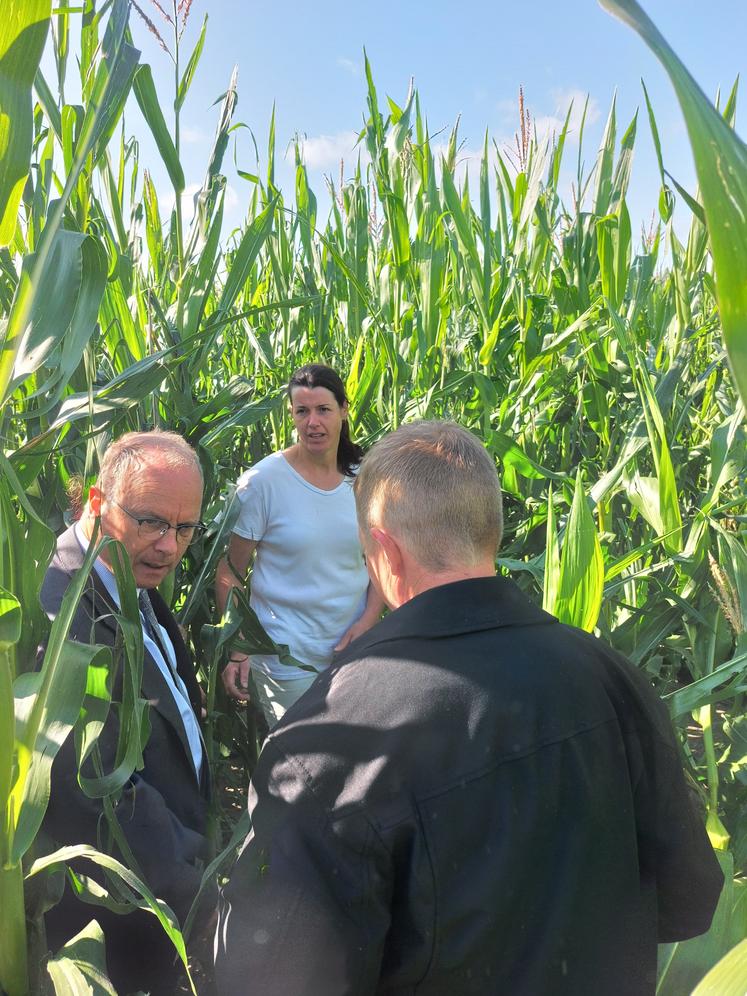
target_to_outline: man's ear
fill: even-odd
[[[386,558],[388,566],[393,576],[397,578],[403,577],[404,569],[404,559],[400,545],[396,538],[386,530],[379,527],[372,527],[370,531],[370,536],[381,548]]]
[[[99,488],[95,486],[91,486],[89,490],[88,502],[88,506],[92,515],[97,518],[101,513],[101,506],[104,500],[102,493]]]

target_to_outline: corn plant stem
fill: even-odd
[[[206,755],[204,762],[208,764],[214,786],[216,784],[215,775],[216,770],[215,757],[215,701],[219,660],[217,654],[209,666],[208,673],[208,684],[206,696],[206,703],[207,719],[205,725],[204,739]],[[208,815],[207,838],[208,860],[212,860],[218,851],[221,811],[219,794],[215,791]]]
[[[709,808],[713,813],[717,813],[719,778],[713,731],[713,704],[707,704],[700,709],[698,718],[703,731],[703,739],[709,799]],[[715,651],[717,619],[714,615],[713,625],[709,635],[705,673],[710,674],[713,670]]]
[[[25,996],[29,991],[26,940],[26,919],[24,901],[23,870],[20,862],[16,864],[0,866],[0,909],[2,917],[2,930],[0,930],[0,989],[10,996]]]
[[[15,826],[11,797],[12,776],[5,766],[0,803],[0,991],[7,992],[9,996],[19,996],[28,992],[28,975],[23,880],[23,871],[20,863],[11,863],[10,857]],[[3,726],[2,743],[13,744],[15,722],[14,713],[11,662],[9,648],[0,649],[0,722]]]
[[[712,723],[712,711],[713,707],[710,703],[699,710],[699,722],[702,728],[707,777],[709,800],[709,808],[713,811],[717,811],[719,776],[714,741]]]
[[[181,289],[184,267],[183,224],[181,196],[180,192],[174,187],[175,201],[176,235],[177,251],[177,327],[181,335],[183,328],[183,317],[184,303]],[[178,99],[179,87],[179,35],[177,1],[173,0],[172,7],[173,11],[174,59],[174,78],[175,82],[174,93],[174,146],[177,157],[180,161],[180,107]]]

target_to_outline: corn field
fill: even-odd
[[[295,149],[295,190],[275,185],[275,120],[269,122],[261,172],[250,176],[244,226],[227,237],[223,229],[226,154],[237,96],[236,74],[228,78],[192,220],[183,217],[179,118],[202,52],[205,23],[194,51],[183,52],[180,33],[191,5],[174,3],[170,24],[148,7],[175,64],[174,94],[161,96],[132,39],[143,27],[126,0],[93,0],[52,10],[51,0],[10,0],[0,29],[0,986],[11,996],[35,992],[85,992],[105,970],[102,937],[96,924],[47,958],[41,923],[69,860],[85,852],[105,870],[105,895],[80,878],[81,901],[150,906],[184,958],[187,930],[124,864],[82,845],[49,854],[40,835],[54,754],[66,736],[81,735],[90,752],[109,703],[93,676],[107,665],[106,651],[64,639],[85,578],[81,576],[51,628],[37,597],[58,534],[68,520],[70,482],[92,483],[108,441],[126,431],[156,426],[180,432],[197,448],[205,472],[207,536],[193,546],[165,592],[189,636],[209,703],[208,753],[219,782],[238,748],[252,762],[246,716],[223,699],[216,679],[232,637],[216,621],[211,582],[227,533],[227,495],[242,470],[292,438],[283,388],[295,367],[326,361],[346,378],[354,435],[365,445],[411,418],[452,418],[474,431],[499,463],[505,499],[505,537],[498,565],[559,619],[596,632],[645,671],[667,704],[681,736],[683,759],[728,880],[713,926],[705,937],[661,949],[659,994],[688,994],[720,959],[747,937],[747,584],[744,403],[747,388],[747,150],[734,131],[737,87],[718,108],[706,99],[634,0],[600,0],[643,36],[668,71],[686,118],[700,187],[688,193],[671,181],[648,95],[640,118],[619,122],[613,100],[600,148],[579,158],[572,204],[561,198],[559,178],[568,128],[543,141],[524,128],[513,158],[486,137],[477,185],[461,177],[457,128],[439,155],[414,88],[399,102],[382,99],[366,62],[367,103],[360,141],[368,160],[333,190],[329,217],[320,217],[299,144]],[[656,224],[646,238],[636,238],[626,204],[637,130],[651,130],[662,177]],[[136,100],[173,186],[174,209],[164,212],[137,142],[122,125],[125,102]],[[115,799],[137,764],[143,705],[131,701],[117,771],[103,773],[90,793]],[[233,814],[214,812],[215,858],[231,838]],[[676,199],[691,212],[687,237],[678,236],[671,217]],[[65,78],[79,71],[81,104],[65,103]],[[46,79],[38,67],[46,45],[53,48],[57,79]],[[133,647],[125,662],[136,679],[143,655]],[[123,562],[117,575],[134,600],[132,581]]]

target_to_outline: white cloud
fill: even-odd
[[[360,154],[362,162],[369,158],[364,145],[357,145],[358,133],[352,130],[339,132],[334,135],[321,135],[313,137],[300,137],[299,141],[302,151],[303,158],[307,168],[316,170],[335,169],[339,168],[340,160],[355,162]],[[292,150],[287,154],[292,156]]]
[[[580,128],[584,107],[588,98],[588,105],[586,113],[586,125],[592,125],[600,118],[601,110],[598,100],[577,88],[558,88],[551,91],[551,96],[554,102],[554,115],[563,121],[572,101],[573,107],[569,124],[569,129],[577,132]]]
[[[361,77],[361,67],[359,63],[345,57],[339,56],[336,61],[337,65],[355,77]]]
[[[518,120],[518,96],[511,99],[507,98],[499,100],[496,105],[501,121],[506,125]]]
[[[239,196],[235,188],[228,183],[225,189],[224,204],[224,210],[229,213],[239,206],[240,200]]]
[[[205,131],[198,127],[182,126],[180,128],[180,139],[182,143],[189,144],[202,144],[208,142],[210,137]]]
[[[569,107],[573,104],[569,125],[569,133],[578,135],[588,94],[578,88],[554,88],[549,94],[549,106],[537,107],[525,92],[525,106],[529,112],[531,125],[540,141],[552,133],[557,137],[561,132]],[[515,131],[520,129],[518,98],[500,100],[496,105],[499,116],[503,124],[511,126],[515,123]],[[586,126],[594,124],[599,118],[601,113],[599,103],[595,98],[589,96],[586,117]],[[513,147],[515,143],[511,138],[507,144]]]
[[[194,213],[194,202],[195,196],[202,188],[202,183],[192,183],[186,186],[181,196],[182,212],[184,223],[189,225]],[[173,189],[158,194],[159,206],[162,218],[166,220],[173,209],[175,201]],[[228,213],[233,212],[239,206],[240,200],[238,193],[233,186],[226,184],[224,195],[224,211]]]
[[[469,178],[470,192],[475,193],[478,188],[480,173],[480,169],[483,153],[483,147],[475,148],[465,145],[457,148],[455,174],[455,179],[458,184],[462,183],[465,177]],[[437,167],[440,173],[441,160],[448,153],[448,143],[432,144],[431,150]],[[491,142],[488,148],[488,157],[491,164],[495,162],[495,152]]]
[[[183,218],[187,222],[191,219],[193,212],[194,195],[200,190],[202,185],[199,183],[193,183],[186,186],[181,195],[181,205]],[[159,206],[162,218],[168,218],[168,216],[174,208],[175,198],[173,188],[158,194]]]
[[[536,131],[537,138],[541,142],[545,137],[553,135],[557,137],[561,132],[565,119],[554,115],[545,115],[530,119],[530,123],[532,128]]]

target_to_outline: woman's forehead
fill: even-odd
[[[337,404],[337,401],[332,391],[324,387],[320,386],[312,388],[300,386],[295,386],[291,392],[291,403],[294,405],[301,405],[307,407],[315,407],[321,405],[327,405],[331,403]]]

